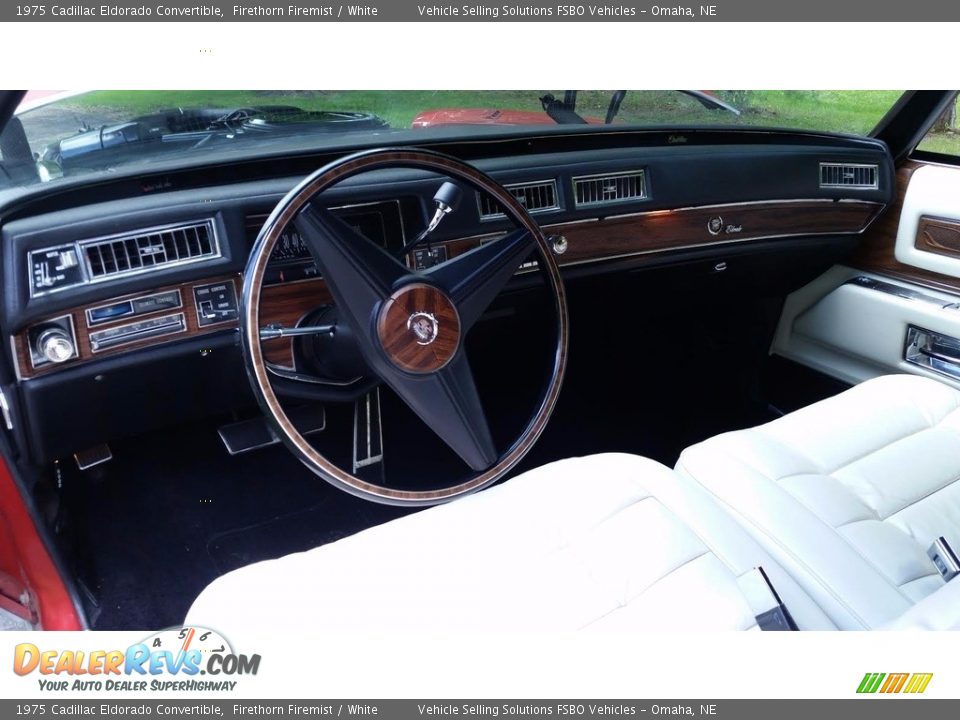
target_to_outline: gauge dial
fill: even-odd
[[[286,230],[277,241],[271,256],[271,262],[281,264],[306,261],[311,259],[310,253],[306,244],[298,232],[292,228]]]

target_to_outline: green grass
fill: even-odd
[[[944,133],[931,133],[919,144],[918,149],[925,151],[960,156],[960,133],[955,132],[949,133]]]
[[[129,114],[141,114],[173,107],[197,107],[202,106],[225,107],[278,104],[294,105],[305,110],[348,110],[373,112],[393,127],[408,128],[414,118],[421,110],[448,107],[494,107],[528,109],[539,109],[538,92],[528,91],[499,91],[479,93],[475,91],[239,91],[97,91],[66,101],[80,108],[99,109],[117,109]]]
[[[546,91],[261,91],[240,90],[219,91],[97,91],[64,101],[63,105],[81,113],[86,109],[127,116],[147,113],[165,108],[206,106],[225,107],[273,104],[292,104],[307,110],[359,110],[375,113],[393,127],[408,128],[419,111],[442,108],[496,108],[540,111],[539,97]],[[742,110],[740,117],[721,111],[707,111],[690,98],[671,91],[627,92],[617,122],[645,125],[724,124],[747,126],[773,126],[809,130],[821,130],[867,135],[900,95],[900,91],[769,91],[717,91],[719,96]],[[580,91],[577,110],[581,115],[601,119],[605,116],[610,91]],[[922,149],[960,154],[960,136],[950,133],[938,133],[923,141]],[[547,91],[561,98],[563,91]]]
[[[375,113],[395,127],[408,127],[414,116],[422,110],[450,107],[540,110],[540,91],[237,91],[97,91],[66,101],[80,108],[114,109],[133,114],[141,114],[165,108],[209,105],[223,107],[278,103],[294,104],[308,110],[363,110]],[[678,118],[701,123],[722,123],[780,125],[805,129],[825,129],[863,134],[870,130],[899,96],[898,91],[720,91],[720,95],[745,111],[740,119],[721,111],[707,111],[690,98],[671,91],[628,92],[620,112],[620,120],[632,123],[678,124]],[[609,91],[580,91],[578,108],[582,114],[603,118],[610,96]],[[559,98],[563,91],[551,91]]]
[[[930,132],[919,144],[918,149],[926,151],[960,156],[960,127],[950,131]],[[960,97],[955,102],[955,107],[960,111]]]

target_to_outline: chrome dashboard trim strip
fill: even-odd
[[[859,275],[848,280],[843,284],[856,286],[913,301],[924,303],[940,309],[947,308],[957,304],[913,289],[865,275]]]
[[[14,426],[11,410],[4,392],[2,388],[0,388],[0,416],[2,416],[4,427],[9,431],[14,431]]]
[[[172,321],[166,326],[158,326],[160,330],[166,330],[166,327],[177,328],[168,332],[153,333],[154,328],[147,328],[124,335],[104,346],[99,345],[100,339],[93,336],[98,336],[106,330],[122,330],[139,324],[145,321],[136,321],[89,333],[88,338],[89,351],[93,354],[122,347],[142,340],[153,339],[159,340],[174,335],[188,332],[186,317],[184,312],[179,312],[150,319],[146,322],[167,320]]]

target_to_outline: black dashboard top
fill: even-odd
[[[45,193],[15,199],[2,212],[3,282],[2,327],[9,334],[35,319],[67,307],[174,282],[222,273],[242,271],[258,224],[276,202],[324,158],[315,156],[297,156],[278,161],[251,160],[241,165],[186,169],[171,174],[123,178],[89,185],[47,188]],[[736,203],[804,199],[891,201],[894,190],[894,168],[884,144],[868,139],[752,131],[698,131],[664,133],[604,133],[477,141],[458,147],[479,168],[506,185],[554,181],[555,203],[535,216],[543,223],[571,222],[632,213]],[[31,294],[30,254],[44,249],[198,220],[211,222],[220,241],[219,253],[203,262],[157,268],[154,272],[81,285],[62,293]],[[397,202],[406,232],[420,231],[432,210],[432,197],[441,179],[420,171],[384,170],[348,180],[329,190],[322,202],[333,207]],[[631,172],[644,173],[645,193],[627,202],[580,204],[574,196],[574,179]],[[473,236],[505,229],[504,220],[482,217],[478,202],[464,202],[437,233],[436,240]],[[821,174],[823,163],[876,167],[873,185],[863,187],[824,184]],[[294,237],[280,252],[297,254]]]

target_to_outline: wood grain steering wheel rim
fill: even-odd
[[[396,505],[427,505],[445,502],[491,485],[512,469],[539,438],[555,406],[565,371],[569,333],[566,296],[558,266],[550,247],[539,226],[511,193],[483,172],[452,157],[431,151],[415,149],[387,148],[356,153],[330,163],[307,177],[283,198],[268,217],[257,238],[246,267],[240,304],[242,349],[253,392],[277,436],[313,472],[340,489],[369,500]],[[425,490],[397,489],[370,483],[342,469],[316,450],[296,428],[282,407],[271,383],[260,339],[260,298],[267,265],[278,239],[290,223],[332,222],[322,209],[310,203],[326,189],[347,178],[375,169],[400,168],[431,171],[462,182],[493,197],[519,230],[476,249],[491,257],[500,242],[506,248],[499,272],[504,285],[525,257],[522,244],[511,250],[509,243],[527,242],[526,254],[535,249],[539,252],[539,264],[552,297],[556,327],[556,343],[551,363],[550,378],[528,423],[506,452],[497,453],[495,462],[466,480],[444,487]],[[434,303],[438,312],[456,314],[457,337],[418,367],[421,357],[414,348],[402,347],[398,358],[382,357],[393,362],[385,374],[376,373],[387,386],[396,381],[406,391],[406,381],[448,371],[446,365],[454,357],[463,356],[463,364],[468,367],[461,336],[461,313],[465,323],[479,319],[479,304],[492,302],[480,292],[463,301],[460,314],[443,291],[431,292],[449,268],[433,277],[407,269],[404,277],[380,297],[380,306],[370,318],[362,318],[360,324],[369,322],[369,333],[379,336],[381,353],[391,340],[387,305],[398,306],[408,298],[417,298],[409,302]],[[339,307],[336,273],[327,273],[336,264],[320,262],[314,244],[310,249]],[[431,270],[458,263],[458,257]],[[481,256],[463,263],[481,263]],[[465,324],[462,330],[464,336],[470,325]]]

